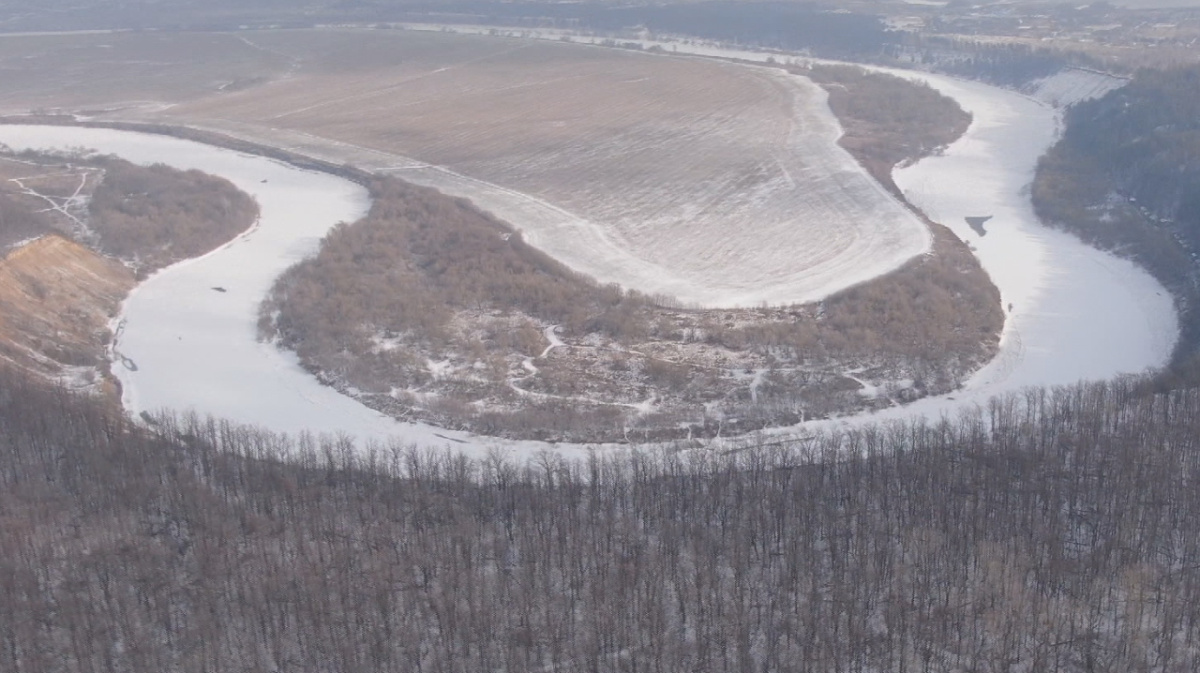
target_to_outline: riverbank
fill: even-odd
[[[254,340],[254,310],[273,278],[293,261],[314,250],[323,232],[339,220],[353,220],[366,209],[362,190],[350,183],[237,151],[213,149],[179,140],[142,135],[99,149],[221,174],[260,200],[265,216],[257,229],[214,254],[176,266],[150,279],[130,297],[122,351],[137,363],[138,372],[122,372],[127,408],[134,413],[165,408],[192,409],[281,431],[345,433],[382,443],[389,439],[426,446],[446,446],[481,453],[492,447],[529,454],[546,448],[582,454],[587,447],[524,442],[507,442],[387,419],[321,385],[286,355]],[[801,435],[820,428],[923,414],[935,416],[984,403],[989,396],[1033,385],[1055,385],[1085,378],[1106,378],[1163,364],[1174,340],[1174,315],[1169,298],[1142,270],[1043,228],[1032,216],[1024,190],[1034,161],[1053,136],[1054,111],[1026,105],[1024,96],[988,87],[959,85],[976,122],[941,158],[930,158],[896,174],[902,190],[932,215],[972,244],[1011,308],[1000,357],[974,378],[965,391],[850,419],[777,429],[771,435]],[[87,130],[62,128],[49,130],[41,141],[59,145],[90,145],[96,141],[72,134]],[[985,236],[974,240],[964,217],[993,214]],[[325,189],[309,178],[335,181],[329,188],[342,209],[317,208]],[[336,157],[339,144],[308,138]],[[273,196],[265,193],[269,185],[287,185],[285,193]],[[279,201],[279,215],[268,218],[266,203]],[[319,215],[326,221],[296,227],[297,217],[307,221]],[[14,126],[0,128],[0,140],[6,140]],[[123,131],[91,129],[103,135],[120,135]],[[202,162],[191,159],[212,152],[218,154]],[[143,337],[146,355],[134,353]],[[753,443],[755,437],[744,437],[731,443]]]

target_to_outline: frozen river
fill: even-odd
[[[193,410],[282,432],[346,433],[364,439],[387,439],[480,452],[494,446],[523,453],[551,447],[533,442],[506,442],[394,421],[316,382],[294,357],[256,339],[257,307],[276,277],[292,264],[315,251],[322,236],[337,222],[357,220],[370,205],[365,190],[352,182],[256,156],[162,136],[92,128],[0,125],[0,141],[14,149],[85,147],[145,164],[158,162],[220,175],[256,198],[261,208],[261,220],[251,231],[209,255],[165,269],[137,287],[123,306],[117,350],[135,366],[114,365],[128,411]],[[1030,385],[1058,385],[1140,371],[1165,363],[1177,336],[1177,320],[1168,293],[1141,269],[1038,224],[1028,201],[1028,186],[1036,160],[1054,138],[1056,115],[1052,110],[1017,94],[977,84],[932,77],[930,81],[974,114],[968,133],[943,154],[896,172],[896,181],[912,202],[971,244],[1001,292],[1005,306],[1011,304],[998,358],[978,373],[960,393],[849,421],[854,423],[923,413],[937,415]],[[965,223],[968,216],[990,216],[982,236]],[[573,453],[583,448],[557,445],[556,449]]]

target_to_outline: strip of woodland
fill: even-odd
[[[98,238],[96,244],[103,253],[134,263],[142,276],[165,266],[210,252],[251,227],[258,218],[258,207],[252,198],[224,179],[195,170],[181,171],[162,164],[144,167],[113,157],[96,160],[105,172],[104,178],[93,194],[89,207],[89,226]]]
[[[943,96],[927,84],[914,82],[848,65],[814,65],[807,68],[791,66],[790,71],[810,78],[828,91],[830,107],[843,126],[844,134],[838,141],[881,183],[900,196],[891,176],[892,168],[938,152],[963,135],[973,118],[951,99]]]
[[[0,242],[18,236],[17,230],[37,229],[37,233],[56,231],[132,266],[142,277],[173,263],[208,253],[252,227],[258,217],[258,206],[254,199],[224,179],[195,170],[179,170],[161,163],[143,167],[117,157],[80,153],[48,153],[28,151],[9,156],[15,160],[5,167],[5,175],[22,176],[21,167],[28,173],[50,173],[46,176],[17,178],[32,183],[44,197],[34,200],[11,184],[3,187],[10,203],[0,213]],[[74,175],[94,170],[99,178],[81,181]],[[56,203],[61,210],[46,209],[46,198]],[[22,210],[13,209],[19,203],[25,203]],[[61,217],[69,211],[75,219]]]
[[[0,388],[0,669],[17,673],[105,671],[642,671],[1027,670],[1067,672],[1182,671],[1200,668],[1200,498],[1193,484],[1200,472],[1200,393],[1147,396],[1140,382],[1124,381],[1009,397],[951,422],[901,424],[720,456],[707,452],[617,453],[574,464],[548,455],[518,464],[499,455],[480,461],[393,444],[358,453],[346,439],[303,437],[292,441],[213,420],[161,418],[153,430],[140,429],[89,400],[3,372]]]

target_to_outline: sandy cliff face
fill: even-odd
[[[8,253],[0,262],[0,360],[82,387],[102,386],[102,377],[98,375],[104,368],[108,322],[117,312],[121,301],[135,283],[133,273],[117,261],[99,255],[76,243],[55,235],[49,235],[30,242]]]

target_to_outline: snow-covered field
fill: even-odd
[[[129,410],[190,409],[285,432],[342,432],[378,442],[390,437],[427,446],[446,446],[478,454],[493,446],[524,454],[547,448],[578,455],[584,447],[501,441],[393,421],[319,384],[288,355],[255,340],[256,308],[274,278],[293,262],[314,251],[323,233],[337,221],[356,219],[368,205],[362,189],[348,182],[256,157],[170,138],[96,129],[0,126],[0,141],[12,147],[91,147],[142,163],[160,161],[181,168],[196,168],[226,177],[259,200],[263,218],[254,230],[214,253],[164,270],[140,286],[126,302],[117,349],[134,367],[114,366],[125,388],[125,404]],[[1165,363],[1178,331],[1170,297],[1147,274],[1131,264],[1087,247],[1072,237],[1045,229],[1033,216],[1026,191],[1036,159],[1052,140],[1057,119],[1054,110],[1025,96],[978,84],[925,75],[918,75],[963,104],[976,118],[966,135],[943,154],[897,172],[895,179],[912,201],[972,245],[1010,307],[999,358],[976,375],[962,392],[869,416],[775,430],[771,434],[803,434],[819,428],[927,414],[934,416],[985,403],[988,397],[1032,385],[1056,385],[1138,371]],[[965,216],[990,216],[982,237],[966,224]]]
[[[723,308],[810,302],[891,271],[930,248],[931,238],[924,224],[862,170],[836,142],[843,131],[827,107],[825,93],[810,81],[781,72],[764,71],[792,96],[792,118],[769,160],[748,170],[731,171],[678,185],[676,191],[663,187],[626,191],[602,206],[593,200],[593,218],[579,216],[550,202],[434,166],[395,169],[394,173],[408,180],[466,197],[520,228],[527,241],[577,271],[650,294],[668,294],[686,304]],[[647,151],[628,148],[609,159],[618,166]],[[762,153],[746,148],[746,157],[760,162]],[[664,154],[656,162],[680,161]],[[670,179],[674,173],[665,170],[660,177]]]
[[[1054,74],[1032,81],[1021,90],[1038,100],[1053,106],[1065,108],[1080,102],[1100,97],[1125,85],[1130,80],[1097,71],[1077,68],[1066,68]]]
[[[267,33],[252,40],[276,52],[305,53],[320,37],[338,41],[337,60],[354,64],[332,74],[302,68],[294,78],[183,104],[163,112],[162,119],[250,134],[313,134],[341,144],[340,151],[366,146],[391,154],[388,166],[395,175],[469,199],[520,228],[526,240],[578,272],[650,294],[668,295],[690,305],[729,307],[808,302],[890,271],[929,248],[931,238],[921,222],[861,169],[836,142],[842,131],[819,86],[781,71],[712,61],[674,60],[550,41],[481,39],[387,31],[332,31],[320,34]],[[380,52],[355,46],[360,42],[374,43]]]

